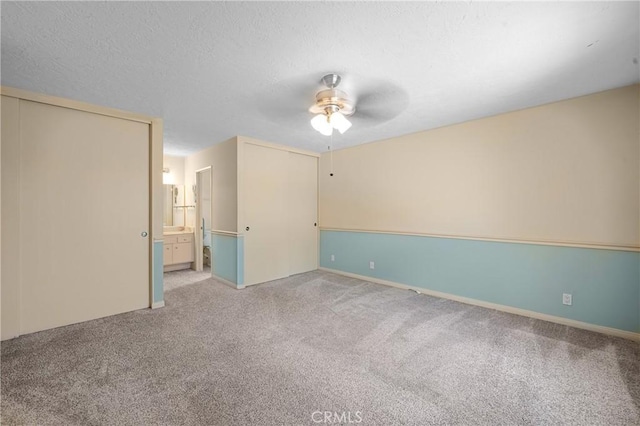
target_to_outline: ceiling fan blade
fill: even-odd
[[[352,117],[356,121],[366,121],[369,126],[383,123],[391,120],[401,114],[409,105],[410,98],[408,92],[398,86],[386,82],[384,85],[374,88],[360,94],[357,101],[356,107],[356,111]]]
[[[307,109],[315,102],[315,94],[321,87],[318,74],[312,74],[282,79],[273,83],[260,92],[251,96],[250,99],[251,104],[246,105],[246,108],[255,110],[259,113],[267,120],[282,125],[290,122],[293,124],[302,120],[312,118]]]
[[[353,121],[365,123],[369,127],[389,121],[401,114],[409,105],[410,97],[408,91],[389,80],[363,76],[349,75],[345,79],[345,83],[349,88],[356,105],[356,110],[352,117]]]

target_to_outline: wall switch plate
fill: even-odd
[[[572,305],[572,296],[573,295],[564,293],[563,295],[562,302],[565,305]]]
[[[335,255],[331,254],[330,259],[332,262],[335,261]]]
[[[374,261],[370,261],[369,264],[369,268],[371,269],[375,269],[375,263]]]

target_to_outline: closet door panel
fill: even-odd
[[[28,101],[20,101],[21,157],[20,183],[21,275],[22,302],[21,313],[21,330],[23,334],[129,311],[149,306],[149,236],[142,236],[143,232],[150,233],[149,199],[149,125],[142,123]]]
[[[1,303],[1,338],[4,340],[18,336],[20,332],[19,314],[20,294],[19,281],[20,277],[19,264],[19,252],[20,236],[18,223],[20,216],[18,208],[20,197],[18,184],[19,180],[19,161],[20,157],[19,148],[19,99],[1,96],[1,181],[1,229],[1,283],[0,297]]]
[[[285,277],[289,275],[288,203],[287,183],[288,179],[288,152],[280,150],[247,143],[244,148],[244,197],[245,221],[243,230],[244,236],[244,277],[245,285],[250,285]]]
[[[288,199],[289,254],[290,267],[288,272],[292,275],[317,269],[318,251],[318,240],[317,213],[318,208],[317,201],[318,175],[317,157],[289,152]]]

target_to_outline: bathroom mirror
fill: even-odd
[[[187,218],[189,209],[193,210],[195,207],[194,197],[189,194],[186,194],[184,185],[164,185],[164,212],[162,224],[165,226],[186,226]]]

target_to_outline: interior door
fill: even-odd
[[[316,157],[290,152],[289,156],[288,197],[289,259],[289,271],[290,275],[311,271],[317,269],[318,250],[317,205],[318,193],[318,169]]]
[[[107,316],[149,306],[150,294],[149,275],[150,266],[149,163],[149,128],[148,124],[33,102],[20,100],[20,168],[21,288],[22,300],[20,318],[22,334]]]
[[[288,201],[287,185],[288,181],[288,152],[258,145],[246,144],[244,148],[244,193],[245,209],[244,250],[244,271],[245,285],[250,285],[289,276],[289,263],[288,213],[287,209]]]

